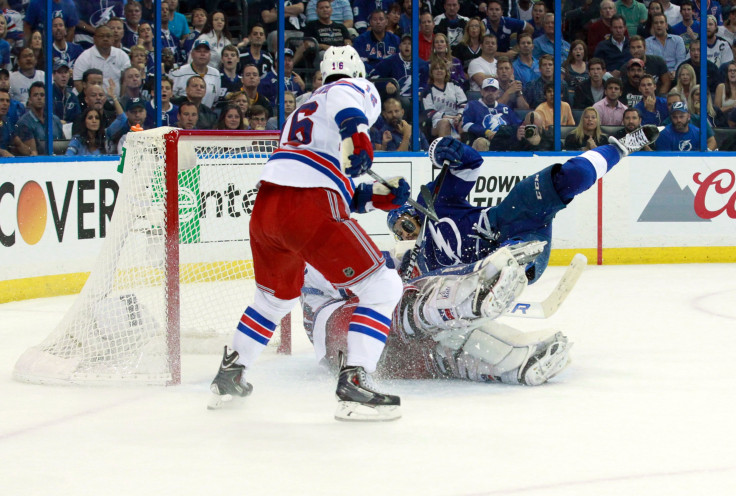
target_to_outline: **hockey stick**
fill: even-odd
[[[417,210],[425,215],[435,221],[439,220],[432,206],[430,205],[426,208],[410,197],[407,199],[407,203]],[[369,168],[366,172],[367,174],[381,184],[386,187],[390,190],[394,188],[388,182],[388,181]]]
[[[401,276],[402,280],[406,281],[410,279],[418,260],[419,253],[424,244],[427,221],[426,215],[422,222],[416,242],[410,254],[408,263]],[[428,202],[428,206],[434,213],[434,203],[438,196],[442,185],[449,170],[450,164],[450,160],[444,160],[441,170],[435,181],[434,189],[430,198],[431,202]],[[426,198],[426,192],[423,191],[422,194],[426,202],[429,198]],[[422,189],[428,189],[423,184]]]
[[[550,294],[543,301],[526,301],[518,300],[510,307],[505,311],[504,316],[527,318],[548,318],[556,312],[572,290],[587,264],[587,258],[581,253],[576,254],[560,280]]]

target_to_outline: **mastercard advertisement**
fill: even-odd
[[[116,171],[117,161],[80,163],[68,162],[30,164],[26,163],[3,164],[3,173],[0,177],[0,280],[24,276],[41,275],[81,270],[88,270],[100,248],[110,224],[119,189],[120,176]]]

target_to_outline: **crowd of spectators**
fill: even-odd
[[[588,150],[645,123],[666,127],[650,149],[676,151],[700,150],[700,88],[706,91],[706,140],[708,149],[735,149],[736,141],[724,129],[736,127],[736,0],[707,0],[707,12],[701,15],[699,3],[688,0],[562,0],[561,67],[555,67],[555,17],[553,0],[421,0],[417,37],[419,60],[412,60],[412,0],[285,0],[286,48],[283,53],[284,74],[279,75],[276,49],[277,11],[275,0],[248,3],[247,14],[231,33],[231,14],[203,0],[164,0],[161,6],[161,68],[155,67],[155,3],[151,0],[52,0],[51,47],[45,47],[46,0],[0,0],[0,156],[45,154],[46,147],[46,56],[52,57],[52,140],[65,140],[67,155],[118,154],[131,127],[154,128],[160,112],[162,125],[204,129],[279,129],[278,110],[281,105],[287,118],[322,82],[319,65],[326,48],[352,43],[382,95],[382,114],[370,132],[376,151],[409,151],[416,133],[422,150],[435,137],[452,135],[482,150]],[[705,22],[707,54],[701,59],[701,22]],[[412,103],[420,105],[420,122],[412,123]],[[561,92],[555,94],[555,73],[561,74]],[[700,84],[701,64],[706,64],[706,84]],[[555,144],[555,126],[560,126],[561,143]],[[282,102],[279,97],[279,82],[286,84]],[[157,71],[162,74],[160,88],[154,87]],[[156,94],[160,92],[162,109],[156,110]],[[411,81],[416,66],[420,81]],[[559,101],[561,116],[554,115]]]

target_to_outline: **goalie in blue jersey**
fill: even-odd
[[[434,141],[428,154],[436,167],[449,162],[449,172],[441,184],[428,183],[431,192],[439,185],[433,206],[439,220],[432,221],[408,205],[389,212],[388,225],[400,240],[416,240],[417,256],[413,259],[410,250],[395,259],[405,274],[404,292],[392,318],[391,333],[377,372],[389,377],[422,378],[455,378],[486,382],[532,385],[542,384],[562,371],[568,363],[571,343],[560,331],[548,330],[526,333],[495,321],[517,300],[527,283],[534,283],[545,270],[549,259],[553,217],[576,196],[589,188],[623,158],[656,140],[659,132],[655,126],[643,126],[619,140],[611,138],[610,143],[544,169],[518,183],[501,203],[494,207],[473,206],[467,198],[479,174],[482,158],[475,150],[448,136]],[[302,297],[306,329],[314,344],[317,358],[334,365],[356,302],[352,295],[336,292],[318,273],[308,266]],[[427,204],[421,196],[418,202]]]
[[[448,137],[435,140],[430,147],[429,156],[436,168],[448,162],[449,172],[440,186],[434,205],[439,221],[424,220],[424,216],[407,204],[390,212],[387,219],[389,228],[400,240],[417,239],[423,221],[427,223],[415,266],[406,267],[408,256],[404,257],[402,270],[410,277],[447,267],[475,262],[503,247],[534,241],[545,241],[546,245],[541,254],[526,264],[526,275],[530,283],[536,282],[544,271],[549,260],[552,234],[552,222],[556,214],[567,206],[575,196],[587,190],[624,157],[655,141],[659,133],[657,126],[647,125],[633,131],[620,140],[610,137],[609,144],[595,148],[561,163],[554,164],[527,177],[516,185],[498,206],[473,206],[467,199],[478,177],[483,160],[477,151],[455,139]],[[426,186],[433,192],[437,185],[434,180]],[[426,205],[424,198],[420,197],[417,202]]]

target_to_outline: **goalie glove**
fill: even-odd
[[[450,137],[443,137],[435,140],[431,143],[428,152],[429,157],[435,167],[442,167],[445,160],[449,161],[450,165],[450,168],[456,168],[462,165],[462,158],[464,150],[462,142]]]
[[[339,126],[342,139],[341,147],[342,167],[345,173],[351,177],[358,177],[367,171],[372,165],[374,155],[373,148],[368,132],[368,122],[365,116],[359,110],[352,108],[341,111],[336,118]]]
[[[391,187],[390,189],[382,184],[377,182],[372,184],[368,183],[363,183],[357,187],[353,199],[352,211],[360,213],[365,213],[376,208],[386,211],[389,211],[397,208],[404,204],[410,195],[410,186],[403,177],[398,176],[387,179],[387,181]]]

